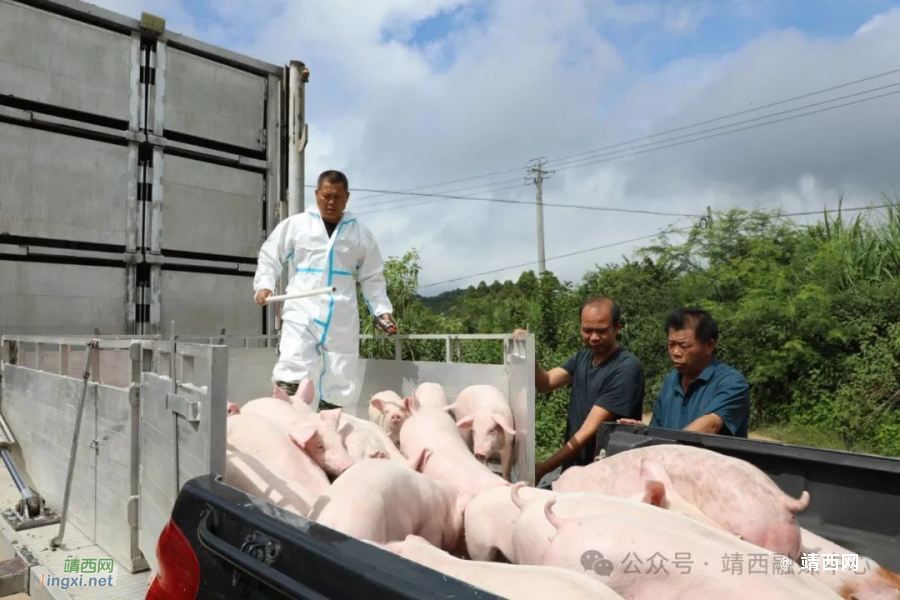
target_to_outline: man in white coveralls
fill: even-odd
[[[370,314],[381,318],[383,329],[392,334],[397,330],[391,315],[392,305],[387,295],[383,259],[372,233],[345,209],[349,196],[349,185],[346,175],[330,169],[319,175],[316,192],[316,205],[279,223],[261,248],[254,280],[255,301],[264,307],[286,262],[289,268],[289,281],[285,294],[291,294],[323,287],[337,287],[333,293],[285,301],[281,313],[283,323],[279,349],[280,357],[274,368],[272,381],[293,396],[301,379],[308,377],[316,384],[318,410],[354,404],[358,395],[357,368],[359,356],[359,319],[356,286],[357,279]]]

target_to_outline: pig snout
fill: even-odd
[[[227,405],[227,415],[229,416],[233,415],[240,414],[240,410],[239,405],[233,402],[229,402]]]

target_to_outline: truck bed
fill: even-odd
[[[148,586],[149,572],[130,573],[122,564],[116,564],[116,582],[114,587],[108,588],[97,587],[41,588],[34,587],[41,582],[41,573],[53,577],[60,577],[72,575],[63,571],[66,558],[91,559],[113,559],[110,555],[95,544],[71,522],[67,523],[62,546],[56,552],[50,548],[50,541],[59,533],[59,523],[16,532],[4,519],[0,518],[0,543],[3,558],[11,558],[19,550],[20,555],[31,555],[34,564],[29,571],[28,593],[37,600],[108,600],[145,598]],[[6,467],[0,467],[0,511],[14,507],[21,497]],[[27,473],[22,473],[23,477],[27,478]]]

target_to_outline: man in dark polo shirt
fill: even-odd
[[[718,325],[708,312],[702,310],[679,308],[670,315],[666,323],[669,352],[674,368],[667,377],[656,401],[650,425],[654,427],[683,430],[747,438],[750,407],[749,384],[741,373],[717,359],[715,353],[718,336]],[[619,423],[644,424],[622,418]]]
[[[621,418],[641,419],[644,394],[644,378],[642,366],[634,355],[620,346],[616,339],[621,326],[619,306],[608,297],[594,297],[585,302],[580,310],[581,334],[585,347],[573,356],[563,366],[544,371],[536,362],[535,369],[536,391],[547,393],[567,385],[571,386],[564,446],[545,462],[536,465],[535,482],[539,483],[544,476],[560,466],[564,470],[573,465],[587,465],[595,458],[595,434],[603,422]]]

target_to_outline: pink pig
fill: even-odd
[[[414,391],[412,395],[415,403],[421,407],[429,407],[443,410],[448,407],[448,401],[443,386],[437,383],[429,382],[422,382]]]
[[[714,600],[725,598],[764,598],[768,600],[838,600],[839,596],[817,581],[794,571],[781,571],[782,561],[775,554],[682,515],[637,503],[628,510],[618,510],[602,516],[562,518],[553,511],[554,504],[563,497],[546,501],[544,509],[546,518],[556,531],[543,557],[542,565],[560,567],[587,574],[604,583],[625,597],[634,600],[655,600],[659,598]],[[757,564],[755,573],[749,566],[748,557],[753,557],[765,565],[766,573]]]
[[[238,456],[248,457],[248,463],[252,459],[256,474],[252,476],[242,469],[244,473],[241,477],[245,482],[259,478],[268,482],[272,486],[277,486],[278,482],[299,482],[317,496],[327,490],[330,484],[328,477],[321,467],[305,452],[290,439],[281,426],[262,416],[255,414],[242,413],[227,418],[226,442],[227,450]],[[229,471],[237,478],[237,474],[229,467]],[[305,501],[313,498],[304,496]],[[247,488],[247,493],[254,493]]]
[[[734,537],[704,517],[697,509],[680,498],[675,491],[649,475],[653,470],[649,468],[643,481],[645,488],[644,492],[629,498],[624,498],[589,492],[551,492],[555,498],[554,511],[559,517],[568,519],[585,517],[630,514],[637,518],[654,517],[656,510],[663,509],[686,516],[702,524],[717,530],[727,537]],[[528,501],[524,501],[518,497],[518,484],[513,488],[512,500],[520,512],[512,532],[513,561],[519,564],[542,564],[544,555],[556,531],[547,519],[544,510],[546,498]],[[667,492],[671,492],[673,497],[669,498]]]
[[[264,463],[258,458],[244,453],[226,450],[226,461],[223,482],[258,498],[305,517],[314,503],[327,487],[327,478],[318,493],[301,481],[283,479],[275,475],[270,465]]]
[[[496,453],[500,452],[503,478],[511,481],[511,474],[515,433],[513,417],[508,400],[500,390],[490,385],[474,385],[461,390],[452,407],[457,418],[457,425],[467,442],[471,441],[474,455],[483,464]]]
[[[465,541],[469,558],[478,561],[501,561],[514,562],[513,545],[513,531],[521,510],[511,496],[511,490],[518,494],[519,501],[523,503],[529,500],[541,499],[545,500],[558,495],[552,491],[528,487],[524,487],[524,483],[518,483],[511,487],[504,486],[487,489],[474,497],[467,507],[465,513]]]
[[[463,532],[463,511],[472,497],[451,484],[434,480],[422,474],[422,468],[429,460],[430,451],[424,448],[410,463],[411,469],[391,460],[366,459],[357,463],[338,478],[313,507],[308,518],[352,537],[382,544],[392,541],[401,541],[411,534],[419,535],[438,547],[451,552],[460,552]]]
[[[593,491],[616,496],[628,496],[641,492],[640,465],[643,458],[650,458],[661,464],[684,499],[695,505],[708,517],[729,531],[756,545],[798,560],[801,534],[794,514],[808,507],[809,495],[805,490],[799,500],[789,497],[763,472],[746,461],[726,456],[706,449],[674,444],[665,444],[634,449],[611,456],[586,466],[568,468],[553,484],[554,491]]]
[[[622,600],[621,596],[601,583],[586,576],[564,569],[538,566],[524,567],[516,565],[490,563],[457,558],[440,549],[435,547],[419,536],[409,535],[405,540],[387,543],[383,548],[402,557],[491,593],[510,600],[530,600],[536,598],[560,597],[569,600]]]
[[[355,462],[367,458],[380,458],[396,460],[403,463],[407,460],[384,431],[374,423],[346,413],[341,413],[338,431],[350,456]]]
[[[407,458],[417,456],[426,448],[431,448],[433,452],[425,467],[424,473],[434,479],[454,484],[464,491],[476,495],[490,487],[509,486],[508,482],[494,473],[474,457],[461,437],[452,417],[447,412],[431,408],[418,408],[404,424],[400,432],[400,449]]]
[[[900,575],[882,567],[872,559],[855,553],[801,527],[801,549],[804,554],[811,555],[815,554],[818,560],[817,568],[807,570],[811,576],[818,579],[829,588],[846,600],[900,600]],[[848,566],[844,569],[843,558],[845,554],[851,555],[857,554],[857,564],[855,570]],[[836,555],[835,563],[826,568],[825,559],[829,555]]]
[[[378,425],[391,439],[395,446],[399,446],[399,432],[404,422],[410,415],[413,401],[410,397],[402,398],[395,392],[388,390],[377,393],[370,398],[368,414],[370,421]]]
[[[314,397],[309,391],[311,387],[304,392],[302,381],[297,393],[292,399],[276,385],[273,397],[255,399],[245,404],[241,411],[241,415],[253,415],[267,419],[276,425],[330,475],[335,477],[355,462],[348,453],[338,429],[342,412],[341,408],[322,411],[316,414],[309,409],[305,396]]]

